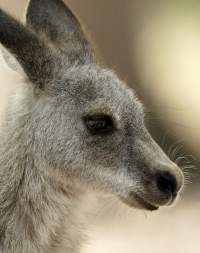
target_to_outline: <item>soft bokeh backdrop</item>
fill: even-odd
[[[88,231],[90,239],[84,250],[85,253],[110,253],[114,252],[157,253],[164,252],[179,253],[200,252],[199,236],[200,232],[200,179],[198,170],[200,155],[200,29],[200,2],[193,0],[173,0],[169,1],[143,0],[126,0],[122,1],[110,0],[68,0],[67,2],[82,20],[94,41],[100,62],[106,66],[114,69],[119,75],[124,80],[137,91],[138,95],[145,103],[147,112],[147,122],[153,135],[162,147],[176,158],[179,155],[188,154],[189,164],[195,164],[197,169],[189,169],[189,180],[194,184],[187,184],[180,200],[176,207],[169,209],[165,209],[160,212],[148,213],[142,211],[132,210],[113,199],[99,200],[97,211],[92,217]],[[8,96],[15,91],[16,85],[20,85],[20,76],[9,69],[1,57],[0,62],[0,115],[4,112]],[[0,0],[0,6],[7,10],[18,18],[23,19],[28,0]]]

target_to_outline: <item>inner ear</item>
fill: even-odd
[[[18,73],[22,76],[26,76],[26,75],[23,69],[15,57],[5,48],[1,45],[0,46],[0,50],[2,54],[2,56],[7,66],[12,70]]]
[[[92,51],[88,42],[85,36],[79,21],[69,8],[60,0],[30,0],[29,5],[27,10],[26,21],[27,25],[33,29],[37,34],[41,33],[45,34],[50,41],[64,54],[65,54],[69,62],[77,62],[81,63],[90,62],[93,58]]]

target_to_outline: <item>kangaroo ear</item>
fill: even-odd
[[[0,42],[15,58],[21,66],[26,74],[32,82],[36,85],[41,88],[47,83],[47,79],[51,79],[56,66],[59,65],[55,58],[52,50],[46,45],[44,41],[40,40],[36,35],[2,10],[0,8]]]
[[[19,73],[20,75],[24,76],[25,74],[21,66],[14,56],[4,47],[0,45],[0,51],[2,52],[2,56],[4,60],[8,67],[14,71]]]
[[[69,62],[73,62],[84,63],[91,62],[93,58],[93,54],[89,44],[85,36],[81,26],[79,22],[75,16],[67,6],[60,0],[30,0],[29,5],[27,11],[27,18],[26,16],[27,25],[29,26],[38,33],[44,33],[55,46],[67,57]]]

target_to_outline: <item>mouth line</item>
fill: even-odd
[[[172,195],[170,200],[169,201],[167,205],[169,206],[173,205],[177,198],[178,194],[177,193]]]
[[[146,200],[140,196],[136,194],[134,194],[134,197],[135,199],[141,206],[150,211],[154,211],[159,209],[159,207],[154,205],[150,203]]]

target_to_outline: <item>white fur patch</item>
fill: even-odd
[[[25,72],[24,71],[14,56],[5,48],[0,44],[0,49],[2,57],[6,65],[12,70],[19,73],[22,76],[26,76]]]

